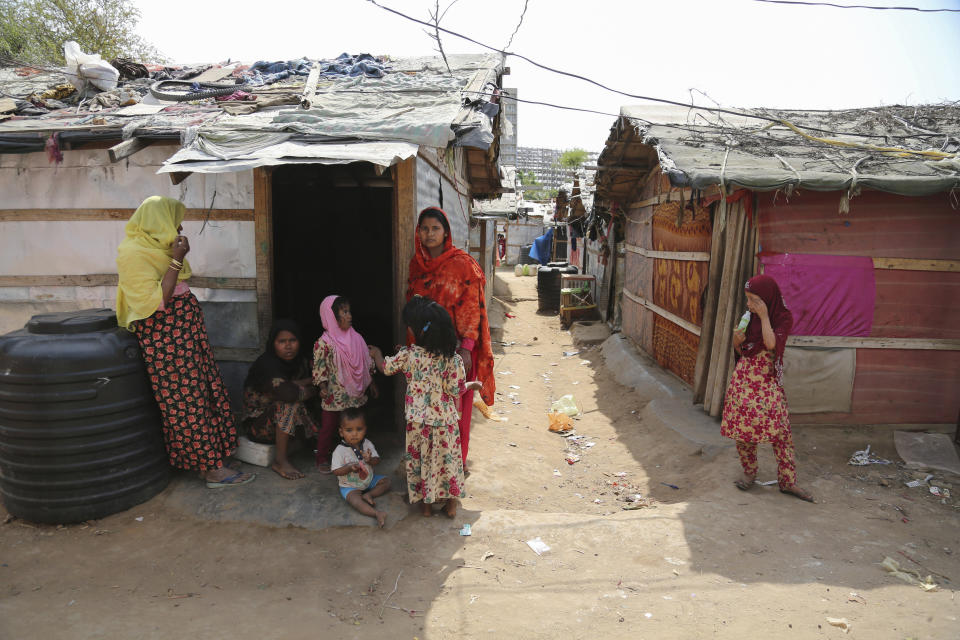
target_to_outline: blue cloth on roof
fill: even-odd
[[[365,53],[354,56],[344,53],[333,60],[325,60],[318,63],[322,76],[329,77],[338,77],[345,76],[352,77],[361,76],[379,78],[385,74],[387,66],[371,55]]]
[[[529,253],[529,257],[539,262],[540,264],[545,265],[549,263],[552,251],[552,244],[554,231],[552,227],[544,234],[535,239]]]

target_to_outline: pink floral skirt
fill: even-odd
[[[736,366],[726,391],[721,426],[721,435],[741,442],[758,443],[781,441],[791,432],[786,398],[782,387],[778,384],[774,370],[772,352],[766,350],[753,357],[741,357]]]
[[[463,462],[460,445],[459,427],[457,424],[437,426],[430,426],[423,423],[408,422],[406,428],[406,451],[404,455],[409,501],[413,503],[420,501],[429,504],[451,498],[458,498],[463,494],[464,480]]]

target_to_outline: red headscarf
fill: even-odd
[[[472,356],[477,365],[477,378],[484,384],[480,394],[487,405],[494,405],[495,384],[493,374],[493,360],[484,290],[486,282],[484,273],[476,261],[466,252],[454,246],[450,232],[444,240],[443,252],[435,258],[431,258],[429,252],[422,246],[418,232],[415,236],[415,253],[409,264],[408,300],[414,295],[429,297],[448,310],[459,340],[473,340]],[[443,225],[445,230],[450,230],[446,213],[437,207],[428,207],[421,212],[421,217],[427,212],[438,215],[447,223]]]
[[[758,275],[749,279],[745,285],[745,291],[752,293],[760,297],[766,305],[771,326],[775,334],[776,342],[774,349],[774,365],[778,382],[782,387],[783,365],[783,356],[787,340],[793,325],[792,315],[784,301],[778,285],[772,277],[764,275]],[[751,314],[751,318],[746,330],[746,339],[740,349],[744,357],[753,357],[766,349],[763,338],[761,320],[757,314]]]

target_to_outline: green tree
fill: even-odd
[[[75,40],[84,52],[98,54],[106,60],[118,57],[130,58],[139,62],[164,61],[157,49],[135,33],[141,14],[138,8],[126,0],[0,0],[0,56],[12,61],[61,65],[65,63],[62,46],[69,40]]]
[[[562,153],[556,163],[558,167],[571,170],[576,170],[585,164],[588,156],[588,152],[580,148],[573,148]]]

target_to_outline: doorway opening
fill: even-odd
[[[393,296],[394,260],[392,244],[393,184],[388,173],[378,177],[370,163],[355,163],[347,165],[288,165],[275,169],[272,180],[273,198],[274,270],[273,297],[274,317],[294,319],[300,326],[311,363],[313,345],[324,331],[318,311],[321,301],[328,295],[346,296],[350,301],[354,327],[370,345],[377,345],[386,353],[392,352],[394,337]],[[377,434],[394,436],[394,381],[377,373],[373,378],[380,391],[378,399],[370,398],[366,406],[368,429],[372,441],[378,446]]]

